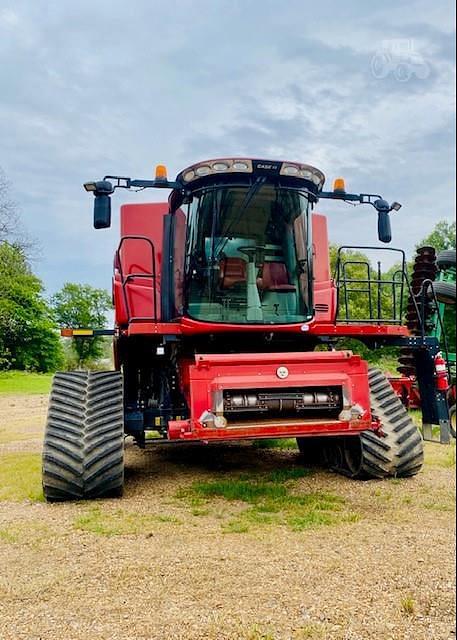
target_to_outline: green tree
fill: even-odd
[[[62,289],[52,297],[51,304],[57,321],[62,327],[73,328],[102,328],[106,325],[108,312],[112,306],[110,297],[107,291],[86,285],[71,283],[66,283]],[[93,338],[80,338],[72,340],[72,347],[80,364],[87,364],[100,358],[104,353],[104,342],[102,336]]]
[[[43,284],[32,272],[26,258],[23,248],[4,241],[0,243],[0,369],[10,368],[43,371],[55,370],[61,362],[62,352],[58,334],[49,308],[43,296]]]
[[[454,249],[456,248],[456,221],[451,222],[443,220],[436,224],[432,232],[417,245],[417,249],[424,246],[430,246],[434,247],[437,253],[443,250]]]

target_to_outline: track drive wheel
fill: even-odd
[[[423,442],[420,434],[402,403],[395,393],[384,373],[377,369],[370,369],[369,377],[372,411],[374,416],[380,420],[382,427],[382,436],[372,431],[365,431],[359,436],[346,437],[332,443],[332,438],[328,439],[327,457],[330,463],[334,459],[333,469],[355,479],[361,479],[395,477],[410,477],[416,475],[423,466]]]
[[[122,376],[119,372],[82,372],[57,373],[54,378],[50,398],[44,442],[42,475],[44,495],[47,501],[63,501],[118,496],[122,494],[124,478],[124,443]]]

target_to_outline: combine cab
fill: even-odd
[[[336,349],[341,338],[356,338],[375,350],[390,345],[409,349],[412,354],[422,397],[428,400],[427,421],[442,427],[444,441],[450,432],[446,393],[439,388],[435,360],[439,353],[439,340],[402,325],[404,293],[410,291],[403,252],[398,253],[403,266],[390,282],[368,271],[365,284],[370,310],[366,317],[351,317],[348,299],[353,285],[342,250],[335,279],[330,273],[326,218],[314,210],[320,200],[331,199],[370,205],[377,211],[379,240],[391,242],[390,211],[400,209],[376,195],[347,193],[342,179],[336,180],[333,191],[324,191],[324,175],[317,168],[297,163],[235,158],[201,162],[182,171],[174,181],[168,181],[164,167],[159,166],[154,181],[108,176],[84,187],[95,195],[94,224],[97,229],[111,226],[111,196],[117,188],[160,188],[170,190],[168,202],[161,204],[131,204],[121,207],[121,240],[114,259],[113,294],[115,309],[114,345],[116,372],[57,373],[51,396],[44,448],[43,483],[47,500],[80,499],[120,494],[123,486],[123,437],[131,435],[139,447],[271,438],[296,438],[304,460],[318,457],[330,467],[353,478],[410,477],[420,470],[423,459],[422,438],[385,376],[352,351]],[[388,318],[379,302],[387,292],[392,301]],[[419,326],[423,321],[418,304],[415,308]]]

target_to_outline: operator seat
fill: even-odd
[[[220,285],[221,289],[229,289],[237,285],[246,283],[247,276],[246,269],[246,262],[243,258],[229,257],[224,257],[220,262]]]
[[[275,292],[279,293],[282,292],[287,293],[296,291],[296,287],[289,283],[286,265],[281,262],[264,262],[262,269],[262,276],[257,279],[257,286],[263,291]]]

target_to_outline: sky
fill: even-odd
[[[239,156],[297,161],[315,165],[326,174],[328,188],[335,177],[344,176],[349,191],[379,193],[388,201],[399,200],[404,206],[393,218],[394,245],[411,251],[439,220],[455,217],[455,93],[455,10],[452,2],[443,0],[385,0],[381,3],[361,1],[255,0],[115,0],[0,0],[0,165],[11,184],[11,194],[20,209],[24,225],[42,249],[34,264],[50,295],[68,281],[109,288],[113,254],[118,241],[118,205],[127,201],[157,201],[164,195],[160,190],[138,194],[117,192],[113,202],[114,222],[111,230],[95,231],[92,226],[92,196],[83,192],[82,183],[109,174],[152,179],[156,163],[166,164],[171,178],[188,165],[207,158]],[[376,218],[374,209],[321,201],[318,211],[328,214],[331,241],[342,244],[376,244]]]

